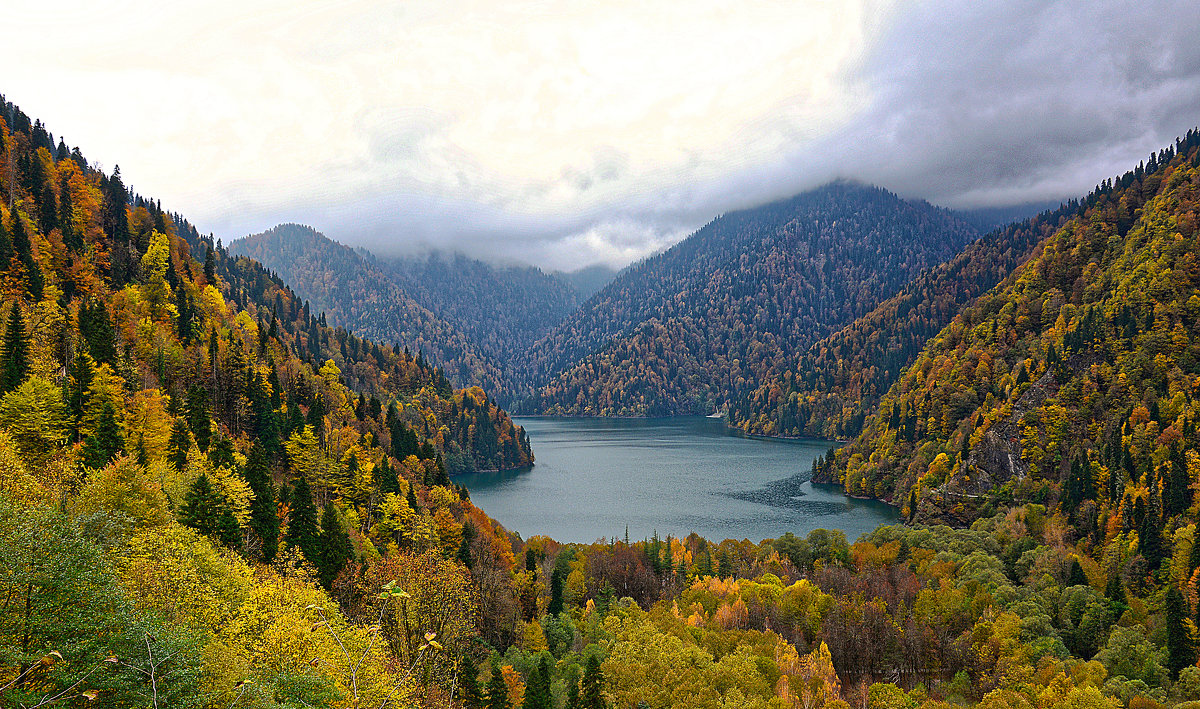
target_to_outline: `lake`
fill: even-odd
[[[739,436],[718,419],[683,417],[660,419],[517,418],[513,419],[527,431],[537,463],[529,470],[459,475],[456,481],[467,486],[473,503],[523,538],[544,534],[559,541],[586,543],[624,535],[627,524],[630,539],[644,539],[655,533],[682,537],[694,531],[709,540],[776,538],[789,531],[801,536],[816,528],[841,529],[852,544],[861,534],[897,520],[896,510],[881,502],[848,498],[835,486],[809,483],[812,462],[830,448],[827,441],[755,439]]]

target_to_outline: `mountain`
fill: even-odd
[[[797,352],[863,315],[925,269],[947,259],[978,235],[975,229],[949,212],[921,202],[907,202],[884,190],[850,183],[836,183],[783,201],[719,217],[683,242],[626,270],[532,349],[527,363],[538,390],[519,407],[524,411],[572,415],[638,416],[712,412],[725,407],[733,395],[781,371]]]
[[[1139,532],[1153,569],[1162,532],[1172,518],[1191,506],[1191,482],[1200,471],[1196,434],[1197,388],[1200,384],[1200,258],[1197,254],[1197,195],[1200,188],[1200,133],[1191,130],[1185,138],[1119,178],[1105,181],[1079,206],[1078,213],[1040,243],[1031,259],[959,314],[933,339],[888,391],[858,437],[843,448],[820,471],[823,478],[843,483],[849,492],[891,499],[915,519],[945,519],[963,524],[999,505],[1029,501],[1060,506],[1084,533],[1100,534],[1095,525],[1108,518]]]
[[[513,604],[511,539],[506,531],[471,504],[466,490],[448,478],[456,470],[526,468],[533,458],[525,432],[479,387],[454,390],[442,372],[422,357],[328,325],[277,276],[247,256],[236,256],[158,203],[125,189],[118,168],[106,175],[11,104],[0,102],[0,206],[0,584],[8,596],[23,588],[21,604],[0,602],[0,706],[94,703],[98,706],[231,706],[245,699],[260,707],[411,704],[416,692],[404,670],[420,664],[429,681],[449,683],[459,660],[446,654],[424,662],[396,650],[371,652],[369,623],[397,623],[379,603],[452,592],[470,625],[439,625],[438,641],[453,648],[467,636],[511,643],[514,621],[497,607]],[[342,650],[362,655],[353,668],[341,663]],[[471,615],[488,607],[488,621]],[[402,577],[408,591],[391,590]]]
[[[523,372],[516,364],[526,350],[579,307],[580,298],[573,288],[559,279],[531,266],[494,266],[459,253],[445,254],[435,252],[425,256],[411,257],[369,257],[404,293],[465,335],[481,356],[501,370],[505,389],[527,385]]]
[[[867,314],[832,335],[811,345],[781,376],[772,377],[732,402],[727,414],[730,424],[749,434],[792,437],[809,436],[837,439],[859,434],[866,415],[873,412],[882,396],[934,335],[980,295],[988,291],[1032,255],[1033,249],[1078,209],[1075,204],[1048,211],[1032,219],[995,230],[971,244],[953,258],[925,272]]]
[[[419,303],[393,282],[377,263],[348,247],[329,239],[312,228],[295,224],[283,224],[265,232],[236,240],[229,245],[231,253],[249,256],[277,273],[318,311],[326,315],[334,323],[376,340],[395,343],[414,352],[422,353],[445,370],[447,377],[457,385],[478,385],[495,392],[502,380],[500,369],[480,352],[463,332]]]
[[[608,266],[600,264],[586,267],[571,272],[556,271],[551,274],[567,284],[577,293],[578,299],[581,303],[587,300],[594,294],[613,281],[619,272],[618,270]]]

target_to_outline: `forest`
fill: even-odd
[[[851,540],[829,529],[759,541],[669,537],[573,544],[513,534],[473,505],[454,473],[527,467],[535,452],[491,390],[448,374],[441,359],[455,350],[404,346],[395,333],[358,331],[301,298],[279,275],[124,185],[11,104],[0,102],[0,219],[0,706],[564,709],[699,707],[874,709],[1151,709],[1200,706],[1200,519],[1197,397],[1200,393],[1200,272],[1195,249],[1200,133],[1195,131],[1080,200],[981,238],[951,215],[868,188],[840,185],[762,211],[723,216],[707,231],[741,239],[748,255],[719,264],[702,237],[629,271],[588,303],[625,311],[614,299],[637,278],[654,283],[692,258],[709,265],[715,281],[660,296],[674,315],[638,325],[594,370],[696,354],[694,313],[711,313],[715,344],[684,378],[659,379],[646,367],[622,389],[563,398],[585,412],[595,399],[607,413],[692,410],[747,396],[730,417],[753,432],[855,436],[814,465],[814,476],[902,507],[905,521]],[[402,310],[414,332],[460,344],[431,311]],[[770,326],[771,343],[741,337],[740,317],[760,312]],[[786,281],[805,309],[785,317],[768,284]],[[795,215],[845,202],[844,213],[828,223]],[[736,360],[744,373],[722,384],[705,378]],[[843,245],[844,220],[856,220],[864,240]],[[784,383],[757,392],[768,371]]]

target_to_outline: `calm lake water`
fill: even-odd
[[[749,439],[731,433],[720,420],[695,417],[656,419],[521,418],[514,419],[527,430],[537,462],[526,471],[470,474],[455,479],[468,487],[473,503],[525,539],[541,533],[560,541],[585,543],[624,535],[628,524],[630,539],[642,539],[654,534],[684,536],[694,531],[711,540],[775,538],[789,531],[801,536],[816,528],[842,529],[851,543],[864,533],[897,520],[894,509],[880,502],[849,499],[837,487],[809,483],[812,461],[828,449],[829,442]]]

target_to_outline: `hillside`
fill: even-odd
[[[516,365],[524,351],[578,308],[581,299],[571,286],[559,279],[530,266],[495,266],[457,253],[445,254],[435,252],[426,256],[374,258],[376,265],[408,296],[463,333],[481,356],[502,371],[505,390],[528,385],[522,369]]]
[[[523,411],[571,415],[635,416],[704,413],[724,408],[732,395],[781,372],[798,351],[863,315],[925,269],[949,258],[977,235],[974,229],[948,212],[923,203],[909,203],[882,189],[840,182],[770,205],[724,215],[671,249],[627,269],[531,350],[529,367],[540,388],[519,408]]]
[[[1200,134],[1192,130],[1185,139],[1117,179],[1104,182],[1084,203],[1085,208],[1039,245],[1030,261],[961,313],[931,341],[886,395],[858,438],[840,450],[822,474],[845,484],[847,491],[891,499],[917,519],[946,519],[964,523],[999,505],[1031,501],[1060,506],[1084,533],[1094,533],[1104,521],[1138,531],[1152,567],[1164,531],[1170,533],[1173,518],[1191,507],[1192,484],[1200,470],[1196,433],[1196,388],[1200,381],[1200,276],[1196,250],[1197,190],[1200,185]]]
[[[787,371],[762,383],[729,405],[729,424],[749,434],[792,437],[809,436],[837,439],[858,435],[867,414],[873,413],[881,397],[935,334],[977,297],[991,289],[1031,255],[1035,247],[1081,207],[1073,203],[1025,221],[996,230],[969,245],[955,257],[921,274],[896,294],[865,315],[834,334],[811,345]]]
[[[570,286],[576,293],[580,303],[584,302],[601,289],[613,281],[618,274],[618,270],[605,265],[593,265],[574,271],[555,271],[551,275],[561,280]]]
[[[0,357],[0,550],[0,612],[0,705],[31,707],[95,701],[97,706],[229,706],[250,693],[262,707],[329,706],[322,697],[408,695],[412,685],[393,660],[370,654],[367,631],[346,622],[357,611],[348,599],[377,596],[402,565],[417,563],[423,579],[459,590],[476,583],[467,567],[437,561],[455,555],[487,577],[510,569],[507,532],[472,506],[450,471],[526,467],[533,459],[525,433],[478,387],[453,391],[443,373],[419,356],[327,325],[277,277],[246,257],[235,257],[181,217],[124,188],[118,168],[107,176],[12,105],[0,100],[0,160],[13,166],[0,180],[0,287],[4,325]],[[347,646],[363,652],[361,686],[335,663]],[[492,638],[511,634],[511,621],[493,612]],[[444,676],[448,664],[441,660],[426,667],[430,678]],[[309,628],[315,614],[336,631]],[[20,610],[9,601],[23,588]]]
[[[241,238],[228,245],[231,253],[249,256],[278,274],[332,323],[381,342],[395,343],[412,352],[421,353],[446,371],[447,377],[457,386],[478,385],[495,392],[502,380],[500,369],[479,351],[462,331],[436,315],[398,287],[380,267],[351,248],[333,241],[311,228],[294,224],[284,224],[262,233]]]

